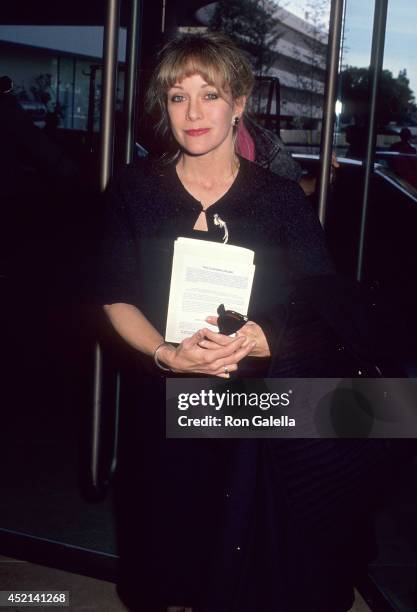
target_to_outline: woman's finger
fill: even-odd
[[[256,346],[257,346],[257,342],[253,341],[254,342],[250,342],[246,345],[245,345],[234,353],[233,357],[233,361],[237,363],[247,356],[251,353],[252,353]]]
[[[248,345],[245,337],[239,337],[241,338],[236,338],[230,343],[226,346],[206,352],[205,358],[207,362],[212,364],[220,359],[223,359],[223,361],[233,355],[233,360],[228,360],[235,362],[235,354],[244,347],[243,350],[246,351],[250,351],[250,342]]]
[[[183,347],[187,349],[189,349],[196,345],[198,345],[198,343],[204,339],[204,334],[202,330],[198,330],[198,331],[193,334],[193,335],[189,337],[184,339],[182,342]]]
[[[206,321],[211,324],[217,326],[218,321],[218,317],[216,316],[208,316],[207,318],[206,316]]]
[[[222,347],[226,347],[228,346],[237,339],[237,337],[229,338],[228,343],[223,340],[224,337],[219,334],[215,334],[215,340],[209,340],[206,338],[199,342],[199,346],[202,348],[214,350],[212,349],[218,349]],[[243,338],[243,334],[239,336]],[[218,341],[220,336],[220,342]]]
[[[238,349],[231,354],[233,355],[223,355],[211,363],[210,368],[215,372],[222,368],[228,360],[228,358],[232,357],[231,361],[235,364],[238,363],[252,351],[256,345],[256,342],[251,342],[247,346]]]
[[[214,332],[204,327],[203,331],[205,338],[217,344],[217,345],[226,346],[230,345],[237,338],[224,335],[217,332]]]
[[[209,349],[210,350],[217,349],[219,348],[219,344],[208,340],[204,340],[198,343],[201,348]]]
[[[218,371],[214,373],[215,376],[226,375],[227,375],[238,370],[238,365],[234,363],[232,364],[226,364],[222,366],[221,367]]]

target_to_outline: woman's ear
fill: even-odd
[[[245,109],[246,104],[247,100],[247,96],[241,96],[234,101],[234,115],[240,116],[238,117],[241,118]]]

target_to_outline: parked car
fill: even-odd
[[[365,267],[365,275],[368,280],[393,281],[415,273],[417,261],[417,188],[398,174],[386,163],[377,162],[372,176],[369,195]],[[360,160],[345,158],[337,158],[340,165],[330,189],[326,221],[326,231],[330,247],[339,269],[343,274],[354,275],[356,266],[359,241],[363,193],[364,167]],[[318,176],[320,168],[320,160],[318,155],[301,154],[292,154],[302,167],[303,172]],[[311,198],[316,205],[316,194]]]
[[[381,166],[387,168],[406,181],[415,188],[417,188],[417,148],[415,154],[405,153],[401,153],[394,151],[384,150],[376,152],[375,157],[376,161],[380,163]]]
[[[417,285],[416,281],[417,267],[417,188],[399,176],[386,164],[377,163],[371,177],[367,217],[363,281],[368,287],[372,287],[384,311],[384,320],[390,323],[386,333],[394,338],[406,369],[411,372],[417,368]],[[325,229],[329,248],[333,256],[338,272],[344,276],[356,279],[364,181],[364,168],[361,161],[347,158],[338,158],[340,166],[330,187]],[[319,155],[293,154],[302,167],[304,172],[319,176],[320,164]],[[311,198],[314,205],[318,205],[317,190]]]

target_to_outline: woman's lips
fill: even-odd
[[[185,130],[185,132],[188,136],[197,137],[195,136],[200,136],[207,133],[208,132],[210,128],[205,128],[203,129],[199,129]]]

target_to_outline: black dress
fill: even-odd
[[[174,165],[160,166],[141,161],[137,166],[128,168],[112,186],[109,192],[109,207],[107,221],[105,271],[102,288],[102,298],[113,302],[117,300],[137,304],[157,329],[164,330],[174,241],[179,236],[192,236],[195,222],[202,209],[201,204],[189,194],[178,179]],[[292,181],[283,179],[242,158],[238,175],[228,192],[209,208],[207,213],[208,231],[200,234],[206,234],[208,239],[222,241],[222,230],[214,225],[213,218],[216,213],[228,224],[231,244],[255,249],[256,272],[250,311],[251,317],[268,315],[275,304],[285,300],[293,283],[301,277],[332,273],[332,266],[325,247],[321,227],[315,214],[298,185]]]
[[[300,510],[297,520],[290,514],[304,505],[291,504],[291,484],[278,463],[288,455],[296,458],[286,468],[298,477],[296,444],[293,456],[277,441],[245,440],[166,440],[164,422],[164,381],[149,359],[138,355],[130,360],[129,374],[125,376],[120,453],[117,480],[116,512],[121,562],[119,592],[132,609],[151,612],[169,605],[188,605],[201,612],[288,612],[308,609],[312,612],[344,612],[352,603],[351,568],[348,562],[335,564],[332,558],[346,542],[335,527],[344,529],[339,520],[324,519],[324,527],[320,532],[320,511],[305,525],[321,536],[302,529],[304,517]],[[164,334],[174,240],[179,236],[196,236],[221,241],[222,233],[212,222],[216,212],[228,225],[230,243],[254,249],[256,270],[249,316],[260,324],[275,346],[280,319],[277,314],[298,282],[309,277],[332,275],[333,269],[326,250],[319,221],[297,185],[242,159],[239,173],[231,188],[207,213],[208,233],[192,231],[202,207],[181,185],[173,165],[163,167],[146,163],[126,170],[109,190],[104,264],[101,286],[101,303],[123,302],[137,305],[155,327]],[[244,375],[265,373],[270,365],[264,362],[256,371],[250,361]],[[313,445],[314,456],[324,465],[333,459]],[[340,457],[348,463],[347,451],[340,450]],[[310,449],[304,444],[305,460]],[[338,485],[329,478],[330,487]]]

